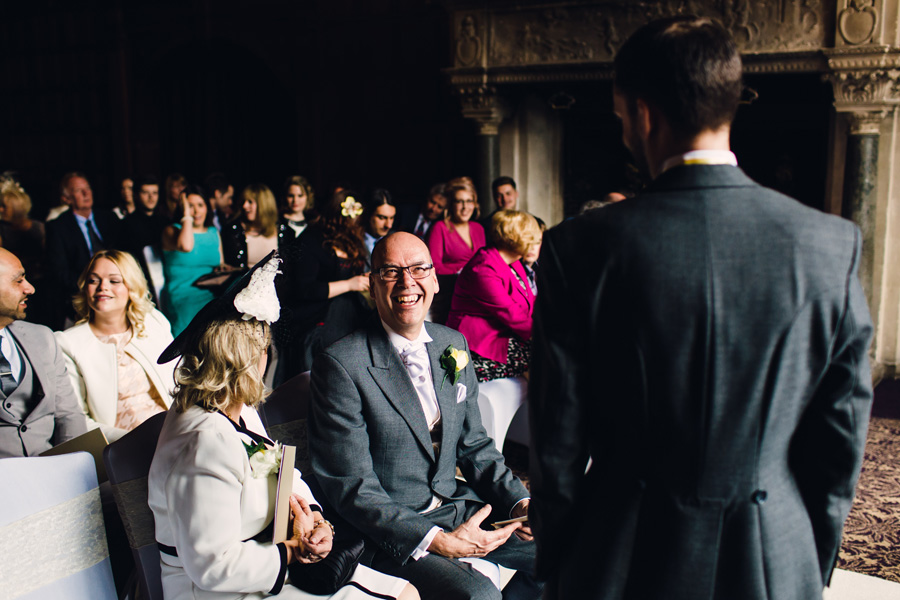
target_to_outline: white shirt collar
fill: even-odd
[[[692,151],[666,159],[662,165],[661,172],[664,172],[675,166],[684,164],[689,165],[727,165],[736,166],[738,165],[736,157],[731,151],[723,150],[700,150]]]
[[[382,320],[380,321],[388,335],[390,342],[398,352],[402,352],[406,348],[411,345],[419,343],[424,344],[433,341],[433,339],[427,332],[423,322],[420,333],[415,340],[411,340],[397,333]]]

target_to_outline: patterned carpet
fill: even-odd
[[[844,537],[838,564],[840,568],[900,583],[900,381],[887,381],[878,386],[869,432],[863,467],[857,490],[857,495],[844,530]]]
[[[900,583],[900,380],[883,382],[877,389],[863,466],[853,506],[844,530],[844,537],[838,563],[839,568]],[[508,441],[503,451],[512,470],[528,484],[527,468],[528,458],[527,448]]]

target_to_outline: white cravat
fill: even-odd
[[[400,356],[406,368],[421,403],[429,429],[431,431],[440,419],[440,411],[433,385],[428,354],[424,344],[420,342],[413,342],[408,344],[406,348],[400,352]]]
[[[440,419],[440,409],[434,388],[430,360],[424,343],[433,341],[423,326],[419,335],[415,340],[410,340],[398,334],[382,321],[384,327],[392,344],[397,351],[407,370],[423,410],[430,431]]]

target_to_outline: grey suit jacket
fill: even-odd
[[[60,443],[87,432],[85,415],[75,398],[66,369],[64,360],[52,331],[44,326],[21,321],[17,321],[7,326],[24,354],[23,359],[29,361],[41,388],[39,402],[22,423],[14,422],[0,411],[0,457],[34,456]]]
[[[379,321],[375,320],[369,328],[357,331],[326,348],[315,360],[311,377],[312,401],[309,426],[309,441],[313,470],[326,496],[345,519],[396,560],[403,564],[435,524],[449,530],[462,523],[472,504],[490,503],[497,510],[490,520],[505,519],[515,503],[529,495],[520,481],[512,474],[483,428],[477,402],[477,381],[471,364],[465,368],[456,386],[445,380],[439,357],[449,345],[469,351],[465,338],[454,330],[427,322],[425,326],[433,341],[427,345],[442,421],[441,453],[436,457],[424,413],[408,373]],[[430,504],[433,493],[442,498],[443,506],[425,516],[418,513]],[[466,479],[466,484],[455,479],[457,465]]]
[[[530,396],[533,445],[531,522],[537,534],[539,575],[556,577],[550,588],[562,596],[583,598],[800,599],[819,597],[834,565],[862,459],[872,394],[867,351],[873,329],[858,278],[860,233],[852,223],[805,207],[787,197],[757,185],[739,169],[727,166],[679,166],[664,173],[639,197],[574,218],[548,233],[541,253]],[[584,473],[587,456],[594,460],[588,475]]]

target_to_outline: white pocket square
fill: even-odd
[[[458,404],[459,403],[465,401],[467,392],[467,387],[463,384],[459,383],[457,386],[457,396],[456,400]]]

